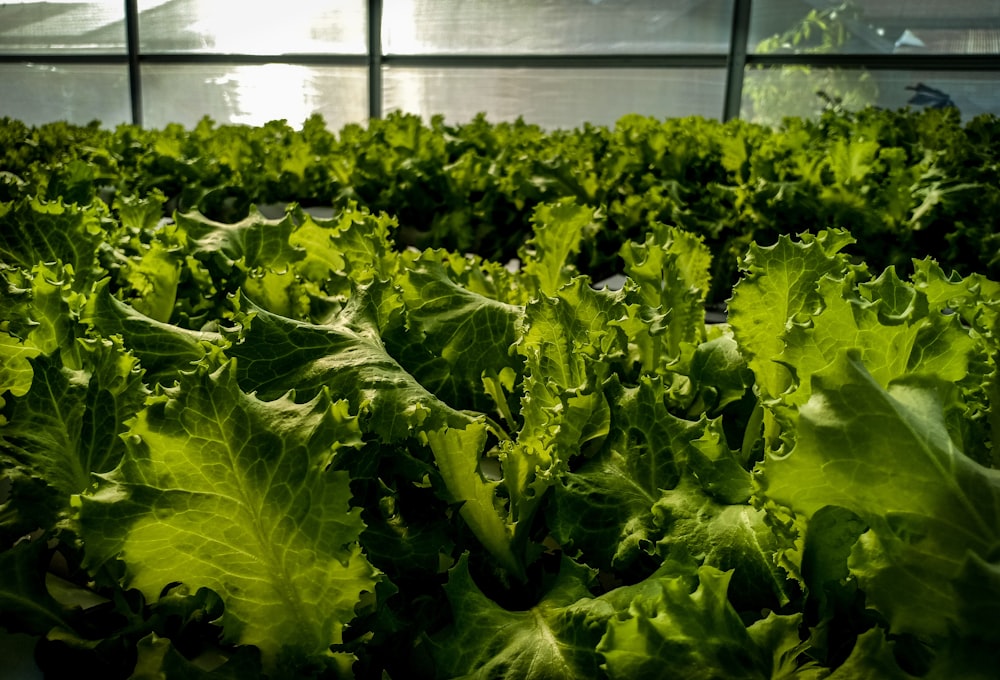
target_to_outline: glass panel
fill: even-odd
[[[753,3],[749,43],[751,51],[762,53],[923,54],[1000,54],[1000,3],[995,0],[865,0],[838,1],[757,0]]]
[[[718,118],[722,111],[726,72],[721,69],[485,69],[478,68],[426,69],[385,68],[384,73],[385,110],[401,110],[418,114],[426,118],[439,113],[452,123],[468,122],[479,112],[485,112],[490,121],[512,121],[520,116],[527,122],[550,128],[573,128],[585,122],[610,126],[623,115],[633,112],[660,118],[696,115]]]
[[[748,68],[744,84],[741,117],[756,122],[776,124],[785,116],[817,117],[822,110],[825,99],[817,92],[823,92],[826,97],[840,99],[844,107],[854,111],[869,104],[892,110],[908,106],[914,109],[955,105],[965,120],[983,113],[1000,114],[1000,89],[995,86],[1000,80],[1000,72],[887,71],[806,67]]]
[[[365,54],[367,49],[367,0],[283,0],[279,3],[268,0],[244,0],[234,3],[217,0],[138,0],[140,28],[140,50],[144,52],[187,52],[243,54],[329,53],[340,54]]]
[[[383,12],[383,43],[386,54],[488,54],[701,53],[726,53],[728,48],[733,0],[545,0],[466,0],[447,2],[439,0],[387,0]]]
[[[0,80],[3,84],[3,95],[0,99],[0,115],[18,119],[32,125],[64,120],[71,123],[84,125],[98,119],[105,127],[111,128],[118,124],[130,122],[131,114],[128,93],[128,76],[126,66],[108,65],[9,64],[0,64]]]
[[[0,3],[0,53],[32,54],[56,50],[72,53],[115,52],[125,53],[126,49],[126,39],[124,19],[124,2],[120,0],[97,0],[73,2],[29,2],[21,0]]]
[[[272,120],[285,119],[292,127],[299,127],[312,113],[321,113],[330,129],[338,129],[349,122],[367,121],[368,86],[366,69],[303,66],[282,64],[252,65],[213,64],[195,65],[149,65],[142,67],[144,123],[149,127],[162,127],[169,123],[178,123],[190,128],[206,115],[217,122],[260,125]]]

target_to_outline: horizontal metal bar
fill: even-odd
[[[246,65],[263,64],[320,65],[341,66],[359,66],[363,67],[368,65],[368,56],[364,54],[314,54],[310,53],[266,54],[257,55],[251,54],[196,53],[147,53],[138,55],[142,63],[158,64],[227,63]]]
[[[727,68],[727,55],[674,54],[668,55],[383,55],[381,65],[413,68]],[[865,68],[875,70],[939,70],[1000,71],[1000,55],[826,54],[746,54],[746,65],[780,66],[805,65],[828,67]],[[370,61],[368,55],[340,54],[271,54],[263,55],[204,53],[147,53],[137,55],[140,63],[173,64],[207,63],[266,64],[270,63],[366,67]],[[48,53],[44,54],[14,53],[0,54],[0,63],[105,64],[129,64],[129,53]]]
[[[745,61],[749,65],[778,66],[802,65],[822,67],[863,68],[874,70],[890,70],[985,71],[1000,70],[1000,55],[959,55],[873,54],[869,55],[853,54],[748,54]]]
[[[384,54],[381,60],[383,65],[410,68],[619,68],[725,68],[727,64],[727,54],[721,53],[716,55],[696,54],[660,54],[656,55],[600,54],[535,55],[529,54],[503,55],[408,55]]]
[[[271,64],[275,63],[301,65],[368,66],[368,55],[316,54],[271,54],[265,55],[202,53],[139,53],[136,60],[141,63],[170,64],[195,64],[199,63],[212,64]],[[69,63],[82,64],[129,63],[130,57],[127,53],[118,54],[100,53],[54,54],[50,53],[38,54],[25,54],[0,54],[0,63],[49,63],[58,64]]]
[[[60,53],[56,54],[48,53],[33,54],[29,53],[0,53],[0,63],[37,63],[60,64],[70,63],[75,64],[128,64],[129,60],[128,52],[123,52],[119,54],[101,53],[84,53],[70,54]]]

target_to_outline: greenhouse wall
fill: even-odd
[[[219,122],[257,125],[281,118],[296,126],[316,112],[334,129],[396,110],[463,123],[481,112],[497,122],[522,118],[551,129],[610,123],[631,112],[663,118],[694,115],[723,120],[738,117],[769,124],[789,115],[813,117],[827,107],[958,107],[964,118],[1000,111],[1000,2],[981,0],[941,3],[928,0],[544,0],[298,0],[225,3],[215,0],[95,0],[46,2],[18,1],[0,4],[0,114],[34,124],[62,120],[83,124],[97,119],[107,126],[130,122],[157,128],[172,122],[190,126],[206,115]]]

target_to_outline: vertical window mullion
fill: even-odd
[[[734,0],[732,29],[727,64],[726,93],[725,91],[723,118],[724,121],[740,117],[744,76],[747,59],[748,39],[750,26],[751,0]]]
[[[137,0],[125,0],[125,11],[126,43],[128,55],[129,89],[132,123],[139,126],[143,125],[142,96],[142,88],[139,58],[139,28],[137,4]]]
[[[369,0],[368,5],[368,70],[369,98],[369,117],[373,119],[382,117],[383,99],[382,66],[382,13],[383,5],[382,0]]]

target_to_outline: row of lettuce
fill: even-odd
[[[573,130],[547,131],[525,122],[491,123],[482,117],[458,126],[399,113],[332,132],[318,116],[307,120],[299,131],[279,120],[260,127],[218,125],[206,118],[193,129],[81,126],[58,123],[32,128],[12,119],[0,119],[0,201],[29,196],[86,204],[99,197],[107,201],[162,196],[165,216],[194,209],[214,219],[233,222],[248,215],[250,206],[288,203],[344,208],[353,202],[374,212],[386,211],[400,219],[399,243],[469,252],[503,263],[514,257],[530,235],[533,208],[568,197],[600,209],[601,230],[582,247],[576,263],[596,281],[621,271],[616,252],[628,241],[642,241],[655,223],[670,223],[701,237],[715,257],[710,302],[722,302],[736,279],[736,260],[750,242],[773,243],[779,234],[846,228],[857,240],[856,252],[869,266],[909,272],[910,260],[933,254],[946,269],[1000,278],[996,232],[1000,213],[1000,120],[985,115],[963,123],[955,109],[916,112],[866,109],[853,113],[830,111],[817,120],[788,119],[778,129],[735,120],[724,123],[698,118],[660,120],[629,115],[612,127],[587,125]]]
[[[570,197],[535,206],[516,266],[447,249],[401,249],[402,220],[349,203],[324,220],[295,205],[273,220],[255,211],[232,223],[185,211],[164,222],[162,194],[82,204],[29,196],[0,203],[0,493],[0,627],[30,637],[45,677],[198,678],[830,678],[994,678],[1000,663],[1000,485],[996,369],[1000,284],[981,274],[951,275],[929,258],[912,263],[909,276],[859,263],[857,237],[835,229],[748,246],[729,299],[729,323],[705,325],[713,257],[700,236],[656,222],[617,253],[627,280],[619,291],[597,286],[579,268],[579,254],[606,226],[607,212]]]

